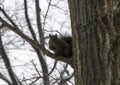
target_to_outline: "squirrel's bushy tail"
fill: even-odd
[[[67,43],[72,45],[72,37],[70,36],[63,36],[59,38],[63,40],[66,42],[67,42]]]

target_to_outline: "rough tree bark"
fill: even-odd
[[[119,10],[120,6],[119,7],[120,1],[118,0],[68,0],[69,6],[70,11],[71,23],[73,38],[74,59],[75,77],[75,84],[78,85],[120,85],[120,8]]]

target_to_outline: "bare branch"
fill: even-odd
[[[43,25],[43,29],[45,29],[45,24],[48,13],[50,8],[51,2],[51,0],[49,0],[48,8],[47,9],[44,19]]]
[[[0,6],[0,10],[9,21],[14,27],[18,28],[18,27],[15,23],[8,15],[4,10],[4,8],[3,10]]]
[[[41,77],[41,76],[38,69],[37,69],[36,65],[32,60],[31,62],[33,65],[36,71],[40,77]]]
[[[4,48],[3,47],[2,39],[1,34],[0,32],[0,55],[1,55],[6,67],[8,72],[13,84],[16,85],[18,85],[18,81],[17,80],[14,72],[11,67],[10,61],[6,53]]]
[[[61,72],[60,79],[61,79],[59,83],[59,85],[63,85],[64,84],[68,82],[66,81],[69,81],[74,75],[74,73],[66,78],[64,77],[63,76],[66,71],[67,73],[67,69],[68,65],[67,63],[66,66],[65,66],[63,71]]]
[[[34,40],[37,41],[37,39],[34,31],[31,24],[28,13],[27,2],[28,1],[24,0],[24,4],[25,12],[26,21],[30,32]]]
[[[74,77],[74,72],[73,74],[69,76],[66,78],[62,78],[59,84],[59,85],[63,85],[64,84],[68,81],[73,77]]]
[[[12,84],[1,72],[0,74],[0,78],[6,82],[10,85],[12,85]]]
[[[47,76],[49,76],[54,70],[57,64],[57,60],[55,60],[54,65],[52,69],[48,74]]]
[[[42,28],[41,19],[40,13],[41,15],[40,11],[41,12],[39,4],[39,0],[35,0],[36,13],[37,24],[39,35],[41,45],[44,47],[44,33]]]
[[[44,84],[46,85],[46,84],[49,85],[49,77],[45,75],[48,74],[48,68],[47,68],[47,65],[46,62],[43,57],[40,51],[40,49],[36,48],[32,45],[33,48],[34,48],[38,56],[40,62],[42,67],[42,70],[43,72],[42,73],[43,73]],[[34,40],[37,41],[36,36],[31,25],[31,26],[30,19],[29,20],[28,13],[27,13],[27,1],[26,0],[24,0],[24,6],[25,6],[25,16],[26,16],[26,22],[27,22],[30,31]],[[41,29],[41,30],[38,31],[42,31],[42,28],[41,28],[41,21],[39,23],[37,19],[37,26],[38,26],[38,29]],[[44,42],[42,40],[44,40],[44,38],[43,37],[40,37],[41,40],[41,45],[42,45],[42,47],[44,47],[43,45],[44,45]],[[40,77],[40,75],[38,69],[37,69],[35,64],[33,64]],[[30,83],[33,84],[35,81],[37,81],[39,78],[35,80],[34,82]],[[38,15],[35,16],[40,17],[40,15],[38,16]],[[39,14],[39,13],[38,13]],[[41,20],[41,19],[40,20]],[[40,33],[40,32],[39,33]],[[43,42],[43,43],[42,42]]]

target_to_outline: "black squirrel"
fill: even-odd
[[[72,56],[72,37],[70,36],[63,36],[59,38],[57,37],[57,33],[56,35],[49,35],[50,39],[49,40],[49,49],[53,51],[56,56],[60,56],[64,57],[69,58]]]

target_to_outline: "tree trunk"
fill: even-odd
[[[69,6],[70,11],[71,23],[73,38],[74,63],[75,73],[75,84],[78,85],[120,85],[120,11],[119,7],[120,1],[116,0],[68,0]]]

